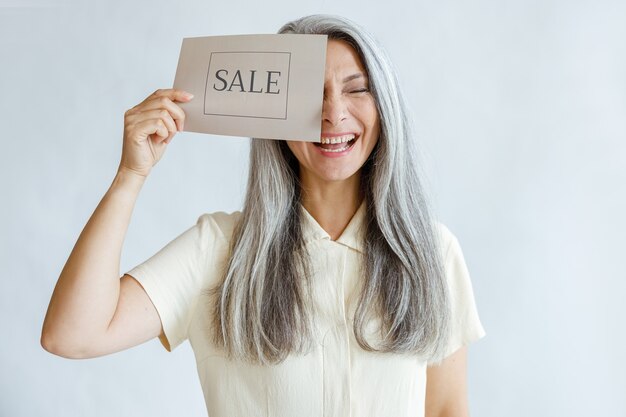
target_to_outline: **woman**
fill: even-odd
[[[154,256],[117,280],[120,251],[136,198],[146,177],[186,119],[177,103],[192,99],[186,92],[160,89],[126,113],[122,158],[114,182],[86,226],[64,268],[51,300],[42,335],[42,346],[51,353],[74,358],[95,357],[129,348],[158,336],[168,351],[190,339],[210,416],[467,416],[466,388],[466,345],[484,334],[476,312],[470,281],[456,237],[430,217],[417,175],[414,143],[395,76],[384,54],[366,32],[341,17],[311,16],[286,24],[279,33],[328,34],[321,143],[252,139],[248,188],[243,212],[202,214],[197,223]]]

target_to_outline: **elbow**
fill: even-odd
[[[49,333],[42,331],[40,342],[42,348],[48,352],[56,356],[62,357],[68,359],[86,359],[90,357],[85,351],[76,348],[66,344],[60,343],[53,337]]]
[[[55,342],[53,338],[46,333],[42,332],[40,343],[42,348],[46,351],[54,355],[66,358],[72,358]]]

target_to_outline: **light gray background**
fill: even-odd
[[[371,6],[359,1],[322,1],[310,6],[288,1],[210,2],[133,1],[83,2],[43,0],[0,1],[1,228],[0,313],[0,416],[18,417],[47,416],[204,416],[206,411],[188,342],[169,355],[156,340],[121,353],[82,362],[55,357],[39,347],[40,328],[54,284],[81,230],[113,179],[119,160],[124,112],[157,88],[172,86],[182,37],[247,33],[273,33],[286,20],[316,12],[342,13],[369,28],[390,52],[417,124],[430,186],[440,218],[459,237],[471,272],[478,308],[488,336],[470,347],[469,396],[473,416],[626,416],[624,271],[626,184],[626,1],[582,1],[387,1]],[[185,133],[177,135],[144,187],[135,210],[123,252],[121,272],[141,262],[195,222],[200,213],[240,208],[247,169],[248,140]]]

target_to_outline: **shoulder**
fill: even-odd
[[[241,217],[241,211],[226,212],[222,211],[217,211],[219,212],[205,213],[199,216],[197,220],[196,226],[206,233],[222,238],[228,241],[231,239],[235,228]]]
[[[435,221],[434,228],[440,249],[440,252],[444,261],[448,260],[451,257],[457,256],[460,251],[460,245],[458,240],[455,234],[444,224],[438,221]]]
[[[441,258],[443,262],[443,266],[447,281],[451,288],[452,292],[471,292],[470,275],[466,263],[462,248],[456,236],[448,227],[441,223],[437,223],[438,243],[440,247]]]

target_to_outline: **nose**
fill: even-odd
[[[323,122],[327,122],[334,126],[338,125],[347,118],[347,110],[345,101],[339,96],[334,95],[332,96],[325,96],[323,102],[322,114],[322,118]]]

